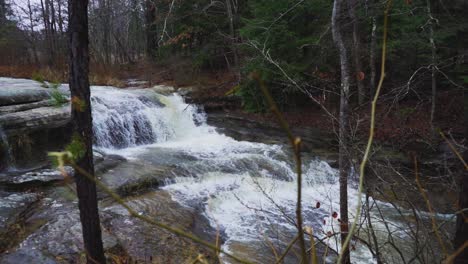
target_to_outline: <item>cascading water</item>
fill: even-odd
[[[93,124],[95,137],[94,142],[96,148],[103,152],[125,156],[127,160],[105,173],[103,177],[115,177],[124,182],[140,177],[138,170],[142,170],[145,177],[157,170],[156,177],[164,177],[163,173],[167,171],[167,185],[162,188],[169,192],[174,200],[205,216],[213,228],[222,234],[223,249],[256,263],[274,263],[272,246],[280,253],[296,235],[295,214],[297,186],[291,152],[287,146],[238,141],[217,132],[215,128],[207,125],[205,114],[196,107],[185,103],[180,95],[174,94],[167,96],[158,94],[152,89],[129,89],[125,90],[108,87],[92,87]],[[303,162],[303,211],[304,225],[313,227],[315,235],[334,251],[340,250],[339,231],[339,215],[333,213],[339,211],[339,185],[337,181],[337,171],[323,161],[305,155]],[[385,257],[385,263],[400,263],[404,256],[412,257],[419,249],[413,244],[421,242],[414,237],[413,211],[397,208],[370,198],[370,205],[379,204],[379,209],[370,209],[369,215],[361,215],[358,223],[362,224],[358,236],[370,244],[376,244],[367,237],[366,223],[368,218],[372,219],[373,240],[378,240],[380,254]],[[351,259],[353,263],[377,263],[363,243],[352,241]],[[0,127],[0,169],[10,169],[14,166],[7,137]],[[350,221],[355,220],[354,211],[358,197],[356,190],[351,186],[348,190],[349,197]],[[26,88],[39,84],[25,80],[7,80],[9,85],[17,84]],[[284,263],[298,263],[296,256],[288,256]],[[203,234],[214,237],[215,235],[204,229]],[[318,248],[319,255],[323,257],[323,248]],[[27,94],[41,88],[28,89]],[[438,217],[454,219],[452,215]],[[114,171],[123,168],[124,174]],[[194,220],[194,230],[199,231]],[[223,259],[223,263],[230,263],[228,259]],[[65,86],[61,92],[67,93]]]
[[[96,146],[107,152],[126,156],[130,160],[138,160],[150,165],[169,165],[179,167],[176,177],[163,188],[171,194],[173,199],[185,206],[200,209],[210,222],[213,228],[225,235],[223,249],[259,263],[271,263],[272,259],[271,244],[284,249],[297,232],[294,222],[297,190],[296,179],[292,155],[288,147],[258,143],[238,141],[217,132],[215,128],[207,125],[205,114],[194,106],[186,104],[180,95],[174,94],[167,96],[159,95],[150,90],[121,90],[96,86],[92,91],[93,117]],[[336,234],[340,227],[339,215],[334,217],[334,212],[339,212],[339,195],[338,172],[323,161],[305,156],[303,163],[303,208],[304,224],[313,228],[316,236],[324,239],[326,245],[338,252],[340,248],[339,236],[326,237],[331,234]],[[390,205],[370,199],[379,205],[379,211],[371,211],[373,230],[377,237],[384,244],[390,231],[394,236],[392,241],[397,244],[405,244],[408,231],[396,216],[395,209]],[[366,246],[354,242],[351,256],[353,263],[375,263],[373,256]],[[348,187],[350,219],[353,220],[358,197],[356,188]],[[400,247],[398,254],[412,253],[413,247]],[[383,255],[396,255],[395,251],[390,247],[381,251]],[[286,259],[286,263],[297,263],[297,258]],[[385,223],[382,222],[382,213],[386,215]],[[364,226],[360,231],[363,235],[366,231]]]
[[[261,244],[265,237],[278,243],[288,242],[279,238],[278,233],[286,238],[294,236],[296,230],[293,222],[295,218],[296,188],[294,167],[291,156],[282,146],[238,141],[216,132],[215,128],[207,125],[205,115],[194,106],[185,104],[182,97],[176,94],[168,96],[155,95],[143,90],[131,91],[95,87],[92,95],[94,128],[96,146],[112,153],[117,153],[131,158],[148,160],[153,152],[156,159],[165,153],[179,153],[182,158],[176,161],[176,165],[188,173],[184,175],[177,175],[175,182],[164,187],[181,204],[195,208],[202,208],[213,227],[218,228],[226,235],[225,250],[238,251],[239,246],[257,242]],[[304,164],[304,214],[305,224],[311,226],[316,230],[322,230],[320,236],[338,226],[331,216],[334,211],[339,211],[337,172],[325,162],[309,158]],[[365,264],[367,259],[372,264],[372,257],[365,251],[354,251],[353,257]],[[323,205],[316,209],[317,201]],[[355,190],[349,189],[350,194],[354,194]],[[269,256],[273,255],[266,249]]]
[[[186,115],[176,115],[182,111],[192,112],[190,105],[185,109],[176,109],[176,107],[182,105],[183,99],[178,96],[174,96],[166,97],[155,93],[150,90],[132,90],[131,92],[107,87],[93,87],[91,100],[93,108],[93,124],[95,139],[95,145],[98,147],[112,149],[120,149],[168,141],[182,136],[182,135],[188,131],[184,131],[186,123],[196,122],[192,116]],[[203,118],[197,122],[204,122],[203,116],[197,115],[197,118]]]

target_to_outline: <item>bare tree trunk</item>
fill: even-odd
[[[340,196],[341,240],[343,244],[348,234],[348,194],[347,192],[349,164],[347,146],[347,130],[349,105],[350,73],[350,65],[348,51],[344,41],[344,34],[341,23],[342,23],[344,15],[343,7],[345,6],[344,0],[334,0],[334,3],[332,17],[332,33],[335,44],[339,50],[340,58],[341,80],[340,102],[339,125],[339,165],[340,175],[339,179],[340,185]],[[350,263],[349,247],[344,250],[344,254],[342,259],[342,263]]]
[[[456,231],[455,235],[454,244],[455,249],[460,249],[468,239],[468,212],[463,211],[457,215],[456,227]],[[468,206],[468,171],[462,166],[460,178],[460,186],[458,204],[458,210],[467,210]],[[464,111],[465,133],[465,143],[468,139],[468,89],[465,87],[464,94]],[[465,248],[456,258],[454,262],[456,264],[463,264],[468,263],[468,248]],[[468,150],[465,150],[464,155],[464,160],[468,162]],[[466,142],[464,147],[468,146]]]
[[[48,6],[46,10],[47,2],[45,6],[43,0],[40,1],[41,6],[41,10],[44,27],[45,37],[45,41],[46,41],[49,53],[48,55],[49,55],[47,59],[47,63],[50,67],[52,64],[52,52],[50,44],[50,35],[48,23],[48,11],[47,13],[48,8]]]
[[[5,0],[0,0],[0,22],[2,22],[3,23],[6,19],[6,5]]]
[[[102,30],[98,33],[103,34],[99,37],[101,40],[101,45],[100,50],[103,54],[104,60],[104,64],[108,65],[111,63],[111,59],[110,34],[111,29],[110,20],[110,9],[109,5],[108,0],[99,0],[99,12],[100,30]]]
[[[148,57],[153,58],[154,58],[156,53],[155,51],[157,48],[157,28],[155,24],[156,14],[156,7],[152,0],[146,0],[145,16],[146,32],[146,52]]]
[[[72,100],[72,121],[74,132],[74,144],[79,144],[83,149],[83,154],[77,157],[74,157],[76,166],[75,171],[75,177],[79,202],[80,217],[82,225],[83,238],[88,264],[105,264],[105,259],[102,241],[95,183],[90,177],[94,177],[93,153],[92,148],[93,136],[89,81],[88,76],[89,72],[88,25],[87,6],[89,1],[85,0],[69,0],[69,34],[70,56],[69,81]]]
[[[126,62],[130,63],[134,63],[134,60],[133,62],[132,58],[128,52],[127,48],[125,47],[124,46],[118,38],[116,34],[114,33],[112,33],[113,36],[117,44],[122,55],[122,62],[125,62],[125,58],[126,58]]]
[[[34,24],[33,11],[31,5],[30,0],[27,1],[27,5],[28,11],[27,9],[29,21],[30,22],[29,26],[31,33],[31,46],[33,54],[33,57],[36,65],[39,65],[40,63],[37,51],[36,45],[36,41],[34,28]]]
[[[468,212],[466,211],[461,213],[457,214],[456,229],[454,244],[455,249],[458,249],[464,245],[468,239]],[[458,210],[467,210],[468,206],[468,171],[462,166],[460,178],[460,185],[458,205]],[[464,64],[468,66],[468,31],[459,29],[457,36],[460,59],[458,63]],[[468,147],[468,88],[465,86],[463,93],[464,99],[464,107],[465,147]],[[454,262],[456,264],[463,264],[468,263],[468,248],[465,248],[456,258]],[[465,148],[464,155],[464,160],[468,162],[468,150]],[[468,2],[465,0],[462,10],[468,10]]]
[[[226,9],[228,16],[230,33],[232,50],[233,54],[234,66],[236,74],[236,75],[240,76],[239,67],[239,63],[237,45],[235,40],[237,38],[235,33],[234,20],[233,8],[232,5],[231,0],[225,0],[226,5]]]
[[[364,82],[364,76],[362,68],[361,58],[360,53],[361,55],[360,44],[360,36],[358,19],[356,13],[356,9],[358,5],[358,0],[348,0],[349,6],[349,12],[353,27],[353,47],[352,51],[353,53],[355,78],[358,90],[358,101],[359,105],[363,104],[365,100],[366,94]]]
[[[56,49],[57,49],[57,36],[56,14],[53,0],[47,0],[49,1],[50,9],[50,23],[51,41],[52,49],[54,53],[53,57],[54,63],[56,63],[55,58],[56,60],[56,55],[57,53],[60,54]]]
[[[377,41],[377,20],[375,16],[375,14],[372,18],[372,29],[371,34],[370,55],[370,59],[369,61],[371,74],[370,72],[370,78],[369,95],[371,98],[374,97],[375,92],[376,88],[376,75],[377,71],[376,66]]]
[[[0,0],[0,25],[3,25],[6,21],[6,12],[7,12],[6,8],[6,4],[5,0]]]
[[[63,22],[62,4],[62,0],[57,0],[58,8],[58,23],[60,34],[62,34],[64,33]]]
[[[432,17],[431,9],[430,0],[426,0],[427,6],[426,8],[427,14],[429,21],[428,25],[429,29],[429,35],[431,47],[432,56],[431,57],[432,61],[431,62],[431,79],[432,83],[431,87],[432,89],[431,108],[431,112],[430,119],[432,131],[435,132],[434,122],[434,118],[436,109],[436,101],[437,87],[436,72],[437,74],[436,65],[436,47],[434,37],[434,24],[435,20],[433,16]]]

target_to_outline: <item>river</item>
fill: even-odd
[[[219,234],[223,242],[222,249],[241,257],[260,263],[274,263],[274,255],[282,252],[297,233],[295,225],[295,211],[297,192],[296,174],[290,147],[286,145],[239,141],[220,133],[216,127],[208,125],[206,113],[199,107],[185,103],[184,98],[176,93],[157,93],[150,89],[120,89],[108,87],[92,87],[93,126],[95,137],[95,151],[107,155],[118,155],[143,167],[170,166],[175,168],[160,188],[168,192],[172,200],[183,206],[197,211],[200,216],[206,218],[215,234]],[[334,262],[335,252],[340,249],[338,236],[334,235],[339,229],[339,194],[338,171],[312,153],[306,153],[303,157],[303,211],[304,225],[312,227],[316,238],[320,258],[327,252],[326,262]],[[385,242],[391,235],[392,245],[382,246],[380,252],[388,263],[401,263],[398,259],[413,253],[411,231],[414,226],[407,223],[401,212],[390,204],[370,198],[373,229],[379,242]],[[353,263],[377,263],[372,253],[364,243],[353,240],[351,255]],[[358,196],[355,183],[351,182],[348,191],[349,195],[350,219],[354,221],[357,199],[366,199]],[[358,220],[362,227],[358,235],[365,241],[370,241],[367,224],[366,215],[361,215]],[[286,259],[286,263],[298,263],[295,254],[291,253]],[[226,263],[231,263],[228,258],[222,257]]]

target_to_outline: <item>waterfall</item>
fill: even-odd
[[[167,185],[161,188],[171,193],[172,199],[185,206],[198,210],[207,218],[213,228],[225,235],[222,249],[261,263],[274,262],[270,248],[265,244],[265,240],[284,248],[293,238],[297,232],[294,222],[297,196],[297,186],[294,160],[289,146],[266,144],[254,142],[238,141],[223,134],[207,124],[205,113],[195,106],[187,104],[179,94],[163,96],[151,90],[123,90],[105,87],[92,87],[93,120],[95,139],[95,146],[107,152],[122,155],[135,162],[157,166],[162,164],[177,167],[177,175],[169,175]],[[304,225],[313,228],[316,235],[324,238],[340,229],[340,209],[338,172],[326,162],[305,154],[303,160],[302,204]],[[355,250],[350,251],[353,263],[375,263],[372,254],[366,246],[355,244]],[[383,241],[388,237],[387,226],[380,220],[381,212],[373,210],[369,214],[374,218],[372,224],[377,238]],[[349,218],[353,220],[358,199],[365,199],[358,196],[356,189],[351,183],[348,189]],[[393,231],[402,236],[394,243],[405,244],[405,231],[398,219],[392,220],[386,218],[387,223],[392,221]],[[341,242],[337,235],[326,240],[327,245],[335,251],[339,251]],[[395,214],[395,210],[391,205],[376,201],[387,216]],[[365,223],[360,232],[365,236]],[[404,248],[411,254],[411,247]],[[223,262],[230,263],[228,259],[223,258]],[[292,260],[284,263],[297,263]],[[392,254],[389,248],[388,254]]]
[[[206,114],[193,105],[186,104],[181,96],[177,94],[165,96],[157,94],[150,90],[122,90],[105,87],[92,87],[93,124],[95,137],[95,146],[109,152],[127,156],[127,158],[159,163],[170,155],[170,164],[190,173],[175,178],[174,182],[164,187],[176,201],[188,207],[201,208],[213,227],[219,226],[228,238],[224,246],[227,251],[237,243],[247,243],[263,240],[263,235],[257,231],[264,229],[269,233],[271,224],[278,226],[282,233],[293,235],[296,231],[295,226],[287,222],[284,217],[295,218],[296,189],[296,175],[290,153],[281,146],[250,142],[237,141],[220,133],[206,123]],[[338,187],[336,183],[337,173],[326,162],[314,159],[309,159],[304,162],[304,200],[308,202],[308,206],[304,206],[305,223],[318,230],[325,228],[321,222],[331,214],[325,208],[339,208],[337,197]],[[311,207],[317,202],[324,204],[322,210]],[[279,205],[284,209],[278,210]]]
[[[159,164],[167,159],[170,165],[180,167],[184,175],[177,175],[173,182],[162,188],[171,193],[173,199],[185,206],[195,208],[203,208],[203,213],[214,228],[220,228],[227,238],[223,248],[231,252],[239,244],[263,243],[265,236],[277,243],[284,243],[274,239],[275,229],[289,237],[294,236],[297,228],[286,219],[295,219],[295,208],[297,191],[296,176],[292,156],[285,146],[239,141],[223,135],[207,124],[205,114],[196,107],[185,103],[181,95],[175,94],[167,96],[159,95],[150,90],[121,90],[112,88],[92,87],[93,121],[96,147],[101,148],[108,152],[123,155],[130,159]],[[303,209],[305,225],[327,232],[339,228],[338,220],[332,218],[331,213],[335,211],[339,212],[339,185],[337,184],[338,172],[323,161],[312,158],[305,158],[303,164],[303,197],[304,205]],[[360,249],[352,253],[355,258],[372,259],[368,251]],[[351,198],[357,192],[350,187],[349,192]],[[356,203],[355,199],[350,201],[350,209]],[[322,207],[316,208],[317,202],[321,203]],[[338,243],[330,242],[331,247]]]
[[[204,115],[198,112],[196,107],[184,104],[182,98],[178,95],[165,96],[156,94],[150,90],[122,90],[106,87],[92,87],[92,94],[91,98],[93,113],[93,123],[95,142],[95,146],[110,149],[119,149],[164,142],[182,137],[191,130],[196,129],[197,123],[204,122]]]
[[[151,89],[122,89],[93,86],[91,92],[94,140],[94,147],[105,153],[122,155],[127,158],[120,167],[107,171],[103,177],[121,177],[124,183],[133,172],[118,174],[115,170],[124,169],[134,170],[137,178],[141,166],[149,166],[143,170],[152,174],[152,169],[158,170],[157,177],[164,177],[167,183],[159,189],[169,193],[174,201],[206,217],[213,228],[222,235],[223,249],[236,255],[260,263],[273,263],[270,244],[282,250],[296,236],[295,215],[297,192],[297,179],[291,150],[288,146],[239,141],[222,134],[206,123],[206,114],[195,106],[187,104],[179,94],[162,95]],[[340,210],[338,172],[326,162],[304,153],[303,160],[302,204],[304,225],[313,228],[316,235],[334,251],[340,250],[339,236],[329,236],[340,229]],[[407,217],[401,218],[399,214],[413,215],[413,211],[393,208],[393,204],[387,204],[371,198],[370,204],[379,204],[379,209],[371,209],[370,215],[374,232],[382,247],[380,252],[391,257],[396,253],[390,246],[384,246],[390,233],[393,237],[391,242],[401,246],[398,254],[413,256],[414,249],[411,245]],[[0,127],[0,170],[13,169],[15,164],[6,132]],[[375,263],[371,253],[363,244],[353,241],[351,256],[353,263]],[[355,210],[359,196],[351,183],[348,190],[349,218],[355,220]],[[38,84],[31,81],[8,79],[8,85],[30,87]],[[366,223],[359,230],[359,235],[366,239]],[[169,168],[167,177],[159,172],[159,167]],[[290,261],[286,259],[284,263],[297,263],[297,259]],[[224,263],[231,263],[222,256]],[[334,259],[326,259],[327,264]],[[257,129],[250,132],[259,133]]]

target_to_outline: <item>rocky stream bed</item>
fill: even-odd
[[[148,89],[133,88],[125,90],[106,87],[92,87],[92,95],[95,142],[95,167],[97,179],[122,197],[131,208],[139,213],[179,228],[214,243],[219,234],[224,249],[259,263],[271,263],[273,256],[265,240],[272,239],[280,250],[292,237],[294,228],[282,222],[285,216],[294,216],[294,166],[283,132],[277,128],[221,112],[205,114],[202,110],[185,102],[171,87],[158,86]],[[57,104],[52,98],[53,88],[43,88],[44,84],[29,80],[0,78],[0,263],[78,263],[83,260],[81,227],[72,179],[51,166],[47,151],[61,151],[69,140],[70,107],[68,103]],[[219,261],[214,254],[201,246],[130,216],[126,210],[102,190],[98,194],[105,250],[110,259],[131,260],[140,263],[191,263],[200,253],[205,255],[210,263]],[[336,196],[336,142],[332,134],[310,128],[298,128],[294,132],[302,136],[304,143],[305,198],[308,204],[303,209],[307,224],[325,233],[336,224],[331,216],[331,211],[338,211]],[[374,263],[373,259],[365,249],[359,248],[352,256],[360,263]],[[409,165],[405,156],[385,153],[381,157],[403,166]],[[439,210],[449,212],[450,205],[433,200]],[[65,97],[69,96],[67,85],[61,85],[57,90]],[[295,263],[295,255],[286,257],[286,263]],[[323,202],[322,209],[314,208],[317,201]],[[323,253],[326,245],[320,243],[318,250]],[[66,174],[73,175],[72,168],[66,168]],[[284,211],[278,212],[278,203]],[[266,197],[258,198],[263,191]],[[328,258],[333,259],[333,251]]]

